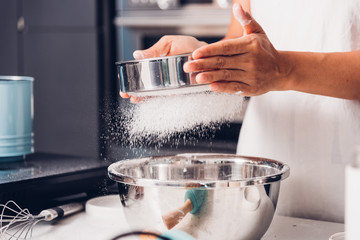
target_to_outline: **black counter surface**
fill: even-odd
[[[81,201],[91,197],[104,194],[112,183],[107,176],[107,168],[110,163],[102,160],[85,157],[71,156],[46,153],[35,153],[27,156],[25,160],[13,162],[0,162],[0,203],[4,203],[9,200],[13,200],[22,206],[28,208],[33,211],[37,211],[52,206],[72,201]],[[66,200],[62,201],[61,198]]]

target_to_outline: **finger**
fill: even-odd
[[[130,98],[130,102],[133,103],[139,103],[145,101],[145,98],[137,97],[135,97],[131,96]]]
[[[250,38],[237,38],[235,39],[230,39],[221,41],[211,44],[203,46],[195,50],[192,55],[193,59],[197,59],[214,56],[223,55],[221,56],[227,55],[231,55],[242,54],[247,53],[248,46],[250,42]]]
[[[171,48],[171,43],[172,41],[170,36],[164,36],[156,43],[151,47],[145,50],[138,50],[134,51],[133,55],[136,60],[141,60],[141,59],[157,57],[162,57],[167,56]]]
[[[240,94],[246,96],[246,91],[247,93],[250,89],[250,86],[245,83],[241,82],[215,82],[210,84],[210,90],[215,92],[232,93],[232,94],[242,92],[244,93]]]
[[[120,91],[120,96],[123,98],[130,98],[130,102],[134,103],[138,103],[144,101],[144,98],[139,97],[135,97],[131,96],[128,94]]]
[[[245,72],[241,70],[231,70],[228,69],[224,70],[219,70],[202,72],[197,74],[196,78],[196,82],[200,84],[204,84],[211,83],[219,81],[235,81],[244,82],[243,80],[246,76],[246,72]]]
[[[244,29],[244,34],[247,35],[253,33],[260,33],[264,34],[265,33],[261,26],[255,21],[249,13],[244,10],[240,4],[236,3],[233,6],[233,14],[236,20],[241,24]]]
[[[196,84],[197,83],[196,80],[196,76],[200,73],[196,72],[190,72],[189,75],[190,79],[190,83],[192,84]]]
[[[120,96],[123,98],[129,98],[130,96],[126,93],[120,91]]]
[[[156,57],[156,53],[152,51],[144,50],[137,50],[133,52],[133,56],[135,60],[139,60],[143,59]]]
[[[242,55],[232,56],[233,57],[221,56],[211,57],[199,59],[187,62],[184,65],[184,71],[189,73],[190,72],[196,72],[209,70],[214,69],[226,69],[224,68],[231,69],[244,69],[243,66],[246,65],[247,60],[242,57],[245,54],[240,54]]]

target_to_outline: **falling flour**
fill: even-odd
[[[215,128],[221,124],[232,121],[238,117],[241,113],[243,101],[243,97],[235,94],[231,94],[208,92],[200,93],[171,95],[149,98],[140,103],[134,105],[129,109],[125,113],[127,117],[123,123],[127,139],[131,144],[138,141],[149,142],[157,142],[166,141],[172,137],[181,136],[182,133],[202,131],[206,128]]]

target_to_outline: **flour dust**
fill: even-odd
[[[134,104],[132,106],[122,110],[122,121],[123,141],[128,143],[129,147],[134,146],[156,144],[160,146],[171,141],[175,144],[189,136],[193,135],[203,137],[204,134],[214,133],[225,123],[233,122],[241,113],[244,98],[238,95],[221,93],[205,92],[192,94],[172,95],[149,98],[140,103]]]

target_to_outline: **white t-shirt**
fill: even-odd
[[[278,206],[278,214],[340,222],[344,222],[344,165],[354,160],[355,147],[360,144],[360,101],[346,100],[291,91],[285,92],[272,92],[259,96],[251,98],[241,130],[238,147],[238,154],[270,158],[287,163],[291,169],[290,177],[282,182]],[[252,15],[262,26],[276,49],[281,50],[323,52],[335,52],[356,50],[360,49],[360,0],[251,0]]]

